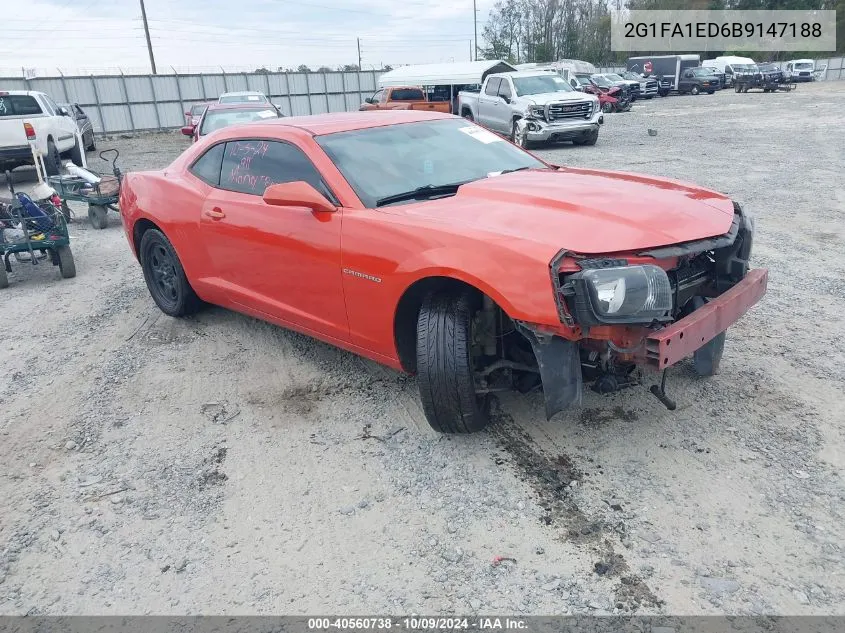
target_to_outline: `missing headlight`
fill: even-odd
[[[572,299],[572,307],[577,322],[581,325],[648,323],[656,321],[670,321],[673,304],[671,284],[665,270],[653,265],[635,265],[583,270],[568,276],[565,284],[566,292]]]

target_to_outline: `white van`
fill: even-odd
[[[815,69],[815,61],[811,59],[800,59],[788,61],[783,68],[792,77],[792,81],[799,82],[813,81]]]
[[[702,67],[716,68],[720,72],[725,73],[725,83],[727,87],[733,85],[733,75],[738,71],[747,71],[749,66],[756,66],[756,62],[750,58],[734,56],[722,56],[714,59],[704,60],[701,64]]]

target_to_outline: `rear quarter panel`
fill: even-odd
[[[121,187],[120,208],[125,232],[133,253],[137,258],[140,244],[135,242],[135,229],[142,220],[148,220],[157,226],[173,244],[188,278],[197,294],[206,301],[215,302],[214,289],[207,287],[202,280],[214,274],[210,259],[202,241],[200,223],[202,203],[211,188],[202,181],[174,170],[131,172],[126,175]]]

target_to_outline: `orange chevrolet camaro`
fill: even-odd
[[[423,409],[432,427],[441,432],[473,432],[487,425],[489,400],[496,391],[543,389],[547,417],[580,402],[584,383],[605,394],[641,382],[644,370],[663,371],[663,380],[650,389],[670,409],[676,407],[665,391],[666,368],[688,357],[700,376],[718,371],[727,329],[766,293],[767,270],[749,268],[754,224],[737,203],[722,194],[688,184],[644,175],[552,166],[469,121],[446,114],[412,111],[383,111],[294,117],[227,127],[202,138],[162,171],[127,173],[121,190],[120,207],[127,238],[142,267],[150,295],[163,312],[176,318],[190,313],[207,301],[304,333],[418,377]]]

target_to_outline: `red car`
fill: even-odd
[[[202,137],[214,131],[231,125],[240,124],[263,120],[279,118],[283,116],[272,104],[266,103],[261,104],[233,103],[220,104],[215,102],[206,107],[196,124],[184,126],[181,130],[184,135],[192,137],[194,143]]]
[[[211,103],[217,103],[215,102],[208,102],[204,103],[193,104],[190,109],[185,112],[186,122],[186,126],[196,126],[205,110]]]
[[[418,111],[384,111],[378,116],[363,112],[297,117],[233,126],[201,139],[163,170],[127,173],[121,187],[120,208],[128,241],[140,263],[153,300],[168,316],[185,316],[207,301],[310,335],[399,370],[417,374],[423,408],[432,427],[442,432],[472,432],[487,425],[490,395],[514,387],[525,390],[543,385],[547,416],[580,402],[583,384],[591,381],[600,392],[637,384],[638,367],[661,371],[692,355],[697,373],[711,376],[719,367],[727,329],[765,294],[767,270],[749,268],[754,224],[737,203],[715,191],[658,177],[550,165],[471,122],[446,114]],[[674,407],[661,384],[651,389],[670,409]]]

